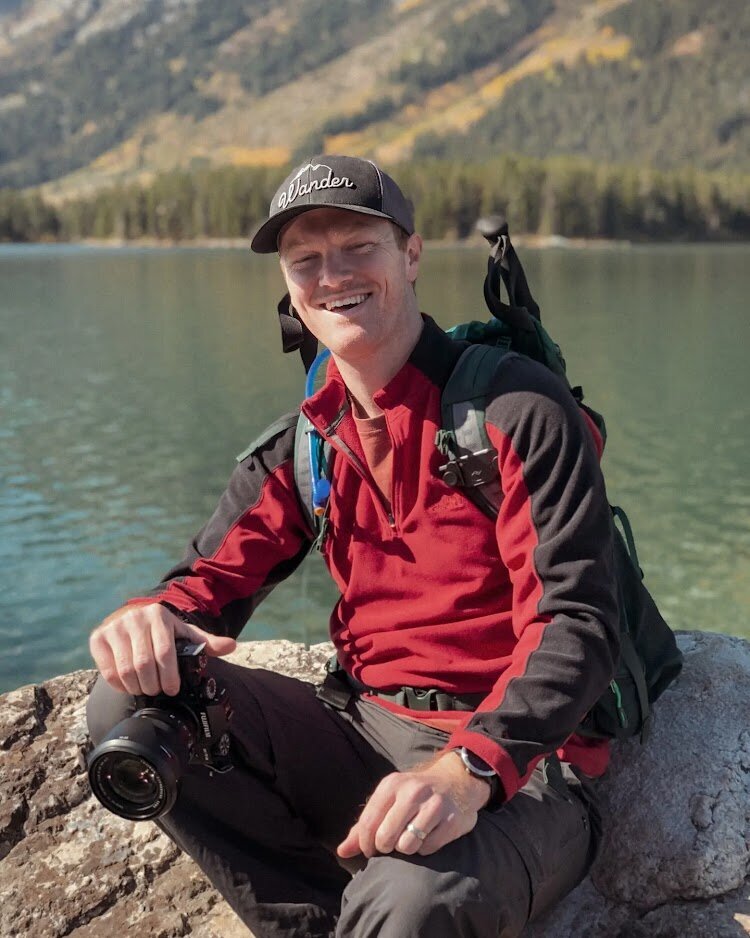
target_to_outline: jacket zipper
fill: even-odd
[[[345,405],[336,416],[333,421],[323,432],[326,438],[354,467],[370,491],[374,498],[379,513],[385,521],[390,533],[396,533],[396,524],[393,512],[388,509],[381,493],[372,484],[369,473],[358,457],[338,435],[336,431],[344,416],[349,411],[349,406]]]
[[[384,518],[390,530],[395,531],[396,526],[394,517],[392,511],[388,510],[382,495],[372,484],[368,473],[362,463],[356,455],[341,439],[338,435],[334,433],[328,437],[330,443],[336,447],[353,465],[360,476],[374,497],[378,511]]]
[[[391,520],[391,528],[396,531],[395,517],[399,515],[398,507],[400,507],[400,486],[398,486],[398,476],[396,470],[396,458],[397,450],[387,415],[386,416],[386,426],[390,441],[392,458],[391,467],[391,477],[390,506],[389,517]],[[399,506],[397,506],[397,497],[399,500]]]

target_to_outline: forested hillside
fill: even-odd
[[[145,182],[167,169],[201,170],[220,165],[281,168],[299,154],[324,149],[372,155],[388,164],[431,156],[482,161],[510,151],[531,156],[582,155],[609,163],[750,173],[750,2],[735,0],[429,0],[0,0],[0,186],[17,188],[47,183],[47,192],[69,196],[116,183]]]
[[[749,169],[750,145],[750,3],[692,0],[670,3],[657,0],[631,0],[601,18],[601,26],[627,39],[627,53],[610,61],[584,56],[573,65],[555,64],[545,76],[521,81],[466,134],[426,135],[417,140],[415,152],[457,156],[469,146],[475,155],[491,155],[501,147],[542,157],[552,152],[584,155],[607,162],[632,162],[665,168],[689,164],[706,168]]]
[[[533,158],[505,156],[479,163],[429,159],[395,167],[397,178],[416,205],[416,227],[428,239],[452,239],[469,237],[479,216],[505,212],[515,233],[629,240],[750,240],[750,177],[727,177],[684,170],[664,173],[644,168],[608,167],[566,156],[541,161]],[[36,193],[0,189],[0,242],[96,239],[178,241],[198,239],[232,238],[247,239],[265,218],[271,197],[281,180],[279,170],[226,167],[221,169],[168,172],[146,185],[133,183],[100,190],[93,196],[52,204]]]

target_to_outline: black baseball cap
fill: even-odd
[[[393,179],[373,162],[355,157],[331,155],[319,155],[310,159],[293,170],[278,189],[271,202],[268,219],[259,229],[251,241],[251,249],[257,253],[273,253],[277,251],[278,237],[283,227],[296,216],[315,208],[330,207],[346,209],[391,220],[410,235],[415,231],[412,206]]]

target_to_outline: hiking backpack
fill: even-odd
[[[489,518],[497,518],[502,494],[497,468],[497,453],[486,432],[485,415],[499,361],[511,350],[546,365],[564,383],[606,442],[606,427],[603,417],[583,402],[582,388],[570,386],[561,350],[542,326],[539,307],[532,296],[520,261],[510,241],[507,223],[500,215],[481,220],[477,227],[491,246],[484,286],[485,301],[493,317],[489,322],[470,321],[447,330],[453,338],[471,343],[462,353],[441,395],[441,428],[436,435],[436,445],[446,460],[439,469],[445,483],[462,490]],[[611,505],[619,620],[620,650],[615,676],[576,730],[582,735],[598,738],[620,739],[638,735],[643,743],[649,734],[653,702],[679,674],[683,661],[674,636],[644,584],[630,523],[623,509]],[[319,549],[327,533],[327,508],[334,463],[334,451],[320,436],[303,413],[298,415],[295,439],[295,482],[310,528],[317,533],[315,544]],[[299,347],[307,370],[306,398],[314,392],[315,373],[329,355],[325,350],[314,358],[317,346],[307,332],[303,333],[285,299],[278,305],[286,351]],[[509,301],[502,300],[502,285]]]

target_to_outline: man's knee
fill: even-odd
[[[341,914],[336,935],[363,938],[434,938],[438,936],[451,936],[500,935],[503,929],[500,913],[488,901],[478,880],[441,864],[436,858],[409,858],[390,855],[371,859],[363,870],[356,874],[344,891]]]
[[[115,691],[100,675],[91,692],[87,702],[86,715],[89,735],[94,745],[98,745],[116,724],[132,714],[135,709],[135,700],[132,696]]]

